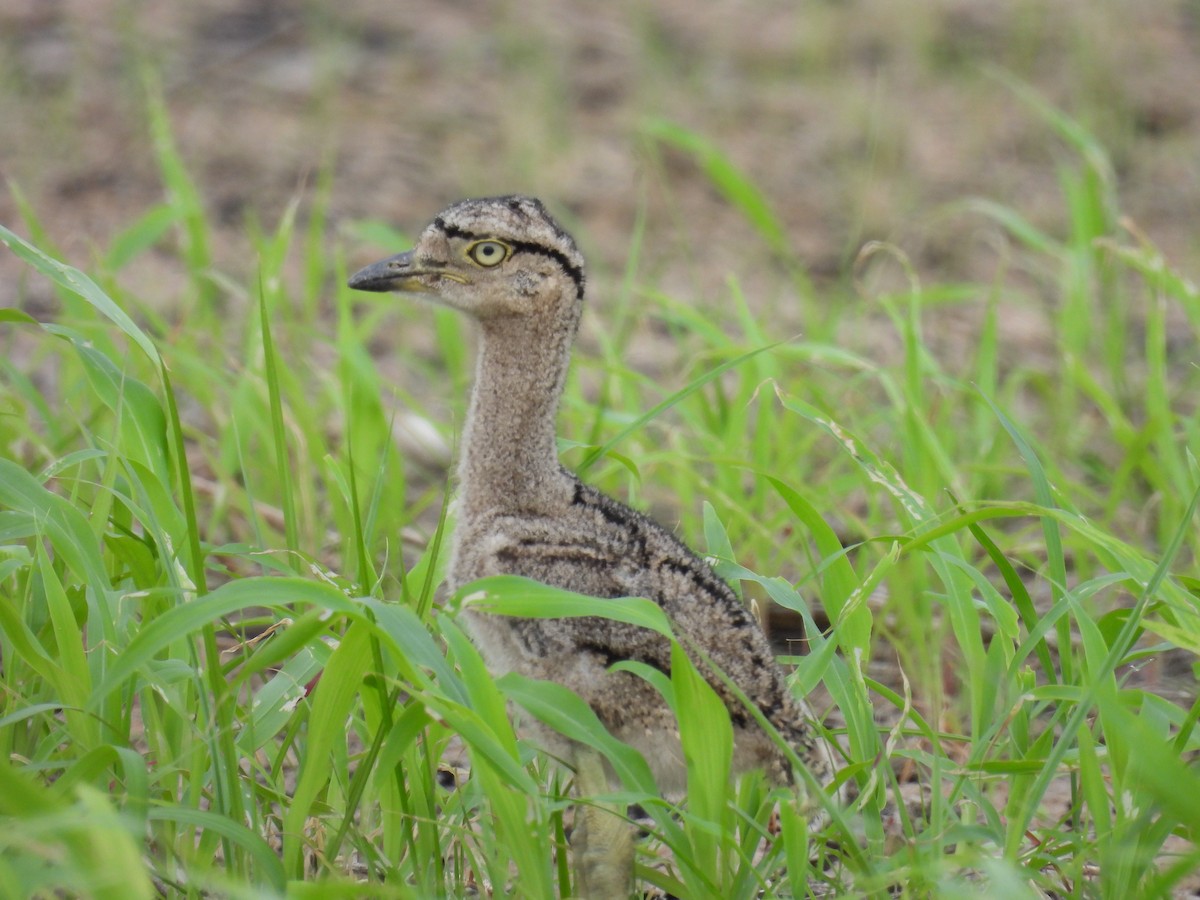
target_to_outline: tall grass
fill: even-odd
[[[686,803],[660,798],[642,757],[610,737],[577,696],[512,674],[494,681],[455,620],[461,603],[486,604],[499,615],[611,615],[671,634],[658,609],[638,600],[599,603],[510,578],[470,587],[444,605],[435,603],[451,516],[391,437],[395,407],[425,411],[420,390],[387,384],[370,345],[375,334],[435,323],[443,358],[428,364],[399,344],[414,380],[461,387],[470,379],[460,322],[404,302],[352,296],[338,254],[315,253],[331,179],[325,176],[303,231],[294,205],[274,229],[246,229],[259,269],[246,285],[213,271],[202,202],[174,148],[161,103],[149,106],[166,196],[82,271],[58,260],[32,209],[0,238],[56,290],[60,306],[52,320],[0,309],[4,338],[27,362],[0,361],[0,666],[0,895],[154,896],[156,892],[277,896],[391,896],[463,896],[480,883],[528,897],[570,894],[568,776],[514,730],[510,710],[598,747],[622,779],[619,791],[587,801],[642,805],[652,817],[638,879],[680,897],[804,896],[822,881],[849,895],[960,895],[980,887],[1003,896],[1162,896],[1200,864],[1200,775],[1196,769],[1198,700],[1179,706],[1129,680],[1132,672],[1174,649],[1200,654],[1197,505],[1197,368],[1171,350],[1167,321],[1200,331],[1200,295],[1139,234],[1124,227],[1104,151],[1075,123],[1028,97],[1076,155],[1062,182],[1070,229],[1048,235],[995,201],[966,200],[954,214],[994,221],[1054,308],[1052,369],[1034,369],[1000,345],[1004,310],[1038,301],[1012,284],[926,286],[909,270],[909,290],[828,301],[813,293],[765,199],[708,140],[667,122],[647,126],[647,141],[688,153],[760,233],[801,302],[848,333],[883,315],[902,351],[884,364],[849,345],[770,338],[734,279],[716,316],[638,279],[636,237],[623,302],[597,356],[576,365],[601,383],[600,403],[585,402],[580,374],[571,377],[562,417],[564,458],[601,486],[643,504],[674,498],[684,532],[743,593],[794,609],[806,622],[807,653],[794,659],[797,691],[826,690],[854,805],[830,809],[827,833],[811,833],[798,794],[728,775],[730,729],[718,702],[677,645],[670,679],[646,672],[676,707],[690,770]],[[673,387],[651,381],[624,363],[626,345],[643,315],[670,330],[688,367]],[[123,267],[150,248],[170,248],[188,279],[166,314],[125,281]],[[968,305],[983,309],[975,346],[962,360],[940,361],[924,336],[942,314]],[[871,659],[895,653],[905,677],[881,682]],[[904,259],[895,247],[865,250],[862,266]],[[811,612],[817,600],[834,625],[824,633]],[[306,261],[297,278],[287,275],[299,247]],[[470,777],[447,766],[465,752]]]

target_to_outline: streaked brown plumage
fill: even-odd
[[[419,293],[473,316],[479,325],[480,343],[476,377],[459,463],[459,508],[449,575],[451,589],[487,575],[514,574],[600,598],[640,596],[657,602],[673,621],[675,629],[703,650],[788,740],[818,780],[826,784],[834,774],[831,751],[813,730],[805,704],[793,695],[757,621],[729,587],[675,537],[639,513],[589,487],[558,463],[555,439],[555,418],[584,297],[584,261],[574,242],[536,199],[514,196],[461,201],[435,217],[412,250],[363,269],[350,279],[351,288]],[[642,751],[665,793],[683,791],[686,774],[675,719],[656,690],[633,673],[608,671],[617,660],[637,660],[669,672],[669,646],[660,636],[637,627],[598,618],[517,619],[467,611],[471,631],[492,668],[560,682],[585,699],[612,733]],[[627,879],[633,853],[611,823],[584,816],[590,847],[576,852],[587,896],[616,896]],[[777,782],[789,778],[788,763],[737,698],[714,676],[709,681],[728,707],[735,730],[735,769],[765,768]],[[604,790],[598,760],[556,734],[538,732],[550,749],[589,773],[592,791]]]

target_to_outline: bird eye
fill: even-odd
[[[510,249],[507,245],[498,241],[486,240],[474,243],[467,250],[469,257],[476,263],[482,266],[491,267],[498,265],[508,257]]]

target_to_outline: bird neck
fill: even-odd
[[[563,387],[578,315],[550,321],[536,317],[504,317],[482,320],[475,382],[463,438],[459,468],[461,516],[475,516],[490,512],[535,512],[544,508],[567,488],[567,478],[558,461],[555,430],[557,408]]]

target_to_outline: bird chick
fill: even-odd
[[[510,196],[459,201],[434,217],[412,249],[367,267],[350,277],[352,289],[422,294],[475,319],[480,335],[475,381],[461,444],[458,477],[459,508],[448,575],[451,590],[488,575],[511,574],[598,598],[644,597],[660,605],[687,644],[700,648],[787,740],[820,783],[832,781],[834,765],[830,749],[814,729],[807,706],[791,692],[759,623],[727,584],[677,538],[641,514],[585,484],[558,462],[554,423],[585,296],[584,260],[574,241],[535,198]],[[513,671],[562,684],[581,695],[613,735],[641,751],[665,794],[685,790],[686,769],[674,715],[652,684],[630,672],[609,670],[618,661],[633,660],[670,673],[670,644],[660,634],[604,618],[532,619],[497,616],[467,609],[468,628],[495,673]],[[584,895],[609,898],[628,892],[633,846],[590,806],[572,839]],[[762,768],[778,783],[793,776],[786,759],[743,704],[699,657],[693,660],[726,705],[734,728],[734,770]],[[544,728],[539,735],[550,751],[576,765],[578,789],[602,793],[607,785],[596,753]]]

